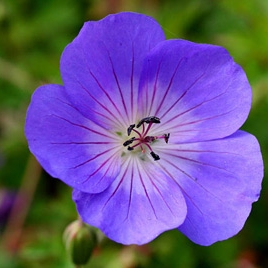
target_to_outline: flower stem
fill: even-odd
[[[9,216],[5,230],[3,234],[2,244],[4,248],[15,254],[19,248],[20,240],[23,230],[23,226],[35,192],[37,185],[39,181],[42,169],[36,160],[33,155],[30,155],[28,160],[24,174],[22,178],[22,181]]]

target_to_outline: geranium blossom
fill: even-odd
[[[263,164],[258,142],[254,136],[239,129],[247,118],[251,105],[251,89],[244,72],[223,47],[195,43],[183,40],[165,40],[164,33],[155,20],[144,15],[126,12],[108,16],[97,22],[86,22],[78,35],[65,49],[61,58],[60,68],[64,85],[49,84],[39,87],[34,93],[27,113],[26,134],[30,149],[47,172],[74,188],[73,197],[83,221],[99,228],[111,239],[124,244],[145,244],[164,231],[176,228],[196,243],[206,245],[229,238],[241,230],[251,210],[251,204],[258,199],[263,175]]]

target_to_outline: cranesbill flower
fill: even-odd
[[[39,87],[33,94],[26,121],[26,135],[30,149],[47,172],[74,188],[73,197],[83,221],[99,228],[111,239],[124,244],[145,244],[164,231],[176,228],[196,243],[206,245],[229,238],[241,230],[251,210],[251,204],[258,199],[263,175],[263,164],[259,146],[255,137],[248,133],[238,130],[247,118],[251,105],[251,89],[244,72],[223,47],[195,43],[184,40],[166,40],[160,26],[151,18],[144,15],[126,12],[108,16],[97,22],[86,22],[78,35],[64,50],[60,64],[63,85],[50,84]]]

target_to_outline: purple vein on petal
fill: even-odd
[[[216,115],[209,117],[205,117],[207,118],[200,119],[193,121],[182,123],[178,124],[174,126],[169,126],[169,128],[167,129],[173,129],[180,127],[189,125],[193,125],[199,123],[209,120],[221,117],[226,115],[234,111],[236,108],[233,109],[225,113],[219,114],[220,115]],[[181,132],[183,132],[183,130],[177,130],[175,131],[174,129],[173,133],[173,134]],[[164,124],[165,126],[167,122],[163,122],[163,124],[161,126],[161,131],[163,131],[162,128]],[[193,129],[194,130],[189,130],[190,132],[193,131],[197,131]],[[170,119],[169,121],[171,121]],[[202,130],[204,130],[203,128]],[[171,130],[169,130],[167,130],[169,131]]]
[[[99,87],[103,92],[106,96],[107,98],[111,103],[120,115],[121,117],[122,115],[120,112],[120,111],[116,105],[113,101],[111,97],[108,93],[100,83],[98,79],[96,77],[91,70],[87,64],[87,68],[90,74],[93,78],[95,82],[96,82]]]
[[[133,162],[132,165],[128,165],[131,167],[131,176],[130,183],[129,196],[128,205],[127,214],[125,220],[127,220],[129,215],[131,204],[132,199],[133,187],[134,175],[134,171]],[[132,162],[134,161],[132,158]]]
[[[157,220],[158,218],[156,214],[156,212],[153,205],[147,190],[143,180],[142,177],[141,171],[137,163],[136,164],[136,169],[138,173],[140,180],[141,183],[146,196],[149,202],[154,214],[156,218]],[[145,175],[147,175],[150,180],[151,180],[150,175],[152,175],[148,173]],[[145,172],[145,169],[144,170]]]
[[[49,144],[58,145],[85,145],[100,144],[100,145],[105,144],[114,144],[118,142],[78,142],[72,141],[70,142],[52,142]]]
[[[164,197],[159,189],[155,183],[155,181],[158,181],[158,183],[161,183],[158,177],[154,177],[153,179],[149,176],[148,172],[145,168],[144,170],[153,186],[156,190],[166,205],[167,207],[170,211],[173,216],[174,214],[170,207],[166,201]]]
[[[118,88],[121,99],[125,112],[125,113],[129,122],[130,119],[129,118],[128,109],[127,109],[123,93],[122,92],[121,86],[120,86],[118,78],[116,72],[115,72],[113,63],[110,57],[109,57],[112,67],[114,77],[116,81],[117,87]]]
[[[179,127],[187,125],[190,125],[198,123],[209,120],[217,118],[228,114],[234,111],[236,109],[233,109],[229,111],[228,112],[217,115],[212,116],[197,120],[189,122],[183,123],[184,124],[179,124],[173,127]]]
[[[61,100],[63,99],[57,98],[51,98],[49,99],[54,99],[64,104],[65,105],[69,106],[69,107],[79,113],[79,109],[78,111],[77,107],[74,106],[68,102]]]
[[[239,156],[241,155],[233,152],[231,152],[225,151],[227,152],[222,151],[218,151],[206,150],[200,150],[184,149],[179,149],[180,152],[186,152],[201,153],[201,154],[205,153],[209,153],[224,154],[228,154],[238,156]],[[169,151],[178,151],[178,149],[169,148]]]
[[[121,128],[121,126],[122,126],[120,121],[119,120],[115,121],[113,120],[109,117],[104,114],[103,114],[98,111],[94,110],[90,108],[90,110],[92,114],[96,114],[102,117],[111,121],[113,125],[117,125],[117,127]]]
[[[124,167],[124,165],[129,165],[125,163],[130,161],[125,161],[122,167],[122,170],[124,170],[124,172],[117,186],[108,199],[105,203],[102,209],[103,211],[107,205],[114,196],[120,187],[124,180],[127,172],[128,171],[128,167]]]
[[[81,87],[95,102],[101,106],[101,108],[102,108],[116,120],[114,121],[113,119],[109,118],[110,121],[114,124],[119,124],[117,125],[122,126],[122,123],[115,114],[111,112],[108,108],[95,98],[79,81],[76,82],[79,83]],[[105,116],[101,114],[98,111],[97,114],[99,114],[103,116],[104,118]],[[121,115],[119,111],[120,117]],[[93,112],[96,113],[96,111]],[[107,116],[106,118],[108,118]]]
[[[161,156],[161,160],[165,161],[170,165],[172,166],[183,174],[187,177],[191,179],[191,180],[195,182],[198,180],[183,170],[181,169],[176,165],[172,162],[162,157]]]
[[[118,122],[116,122],[112,119],[106,115],[101,113],[98,111],[92,110],[94,109],[89,108],[91,112],[91,113],[95,113],[109,120],[114,124],[118,124]],[[71,104],[63,101],[60,99],[56,98],[59,102],[64,103],[64,104],[69,106],[71,108],[80,113],[78,109]],[[83,89],[88,93],[87,91],[80,82],[78,82]],[[98,101],[92,96],[91,96],[99,105],[103,105],[100,103],[98,103]],[[113,115],[112,113],[109,114]],[[102,108],[107,108],[105,107],[104,107]],[[122,124],[118,125],[121,126],[121,125]],[[117,119],[116,117],[115,119]]]
[[[113,147],[106,150],[102,152],[87,160],[71,168],[75,169],[84,165],[92,161],[105,154],[119,147],[117,146],[115,147]]]
[[[203,214],[203,213],[200,209],[191,198],[191,197],[182,187],[173,176],[166,168],[166,166],[165,166],[160,163],[157,164],[166,172],[166,174],[177,184],[181,191],[182,191],[183,195],[187,196],[192,203],[201,214]]]
[[[208,163],[203,162],[193,159],[186,157],[181,156],[176,154],[168,153],[170,152],[165,152],[166,155],[168,155],[172,157],[179,158],[179,159],[195,163],[203,166],[207,166],[221,170],[231,174],[234,175],[233,173],[225,169],[218,166],[212,165]],[[178,150],[176,151],[181,151],[179,150]]]
[[[163,98],[162,98],[160,103],[154,114],[157,115],[161,108],[165,100],[172,85],[174,80],[174,78],[182,61],[184,59],[182,58],[178,63],[174,71],[174,73],[173,73],[169,83],[165,91]]]
[[[201,188],[206,192],[212,196],[216,199],[217,199],[221,202],[223,201],[220,199],[211,192],[205,188],[202,184],[199,183],[197,178],[192,177],[192,176],[181,169],[170,161],[162,157],[161,159],[165,161],[179,171],[185,175],[197,184]],[[171,156],[175,156],[175,157],[194,162],[198,164],[204,165],[219,169],[231,174],[234,175],[233,173],[221,168],[217,166],[212,165],[205,163],[200,162],[192,159],[186,158],[182,158],[178,156],[174,155]]]
[[[81,183],[84,183],[88,181],[88,180],[98,172],[105,167],[108,162],[110,161],[110,163],[102,177],[96,182],[95,186],[101,182],[103,178],[105,178],[113,163],[115,162],[116,158],[115,156],[118,155],[118,151],[116,151],[116,152],[105,160],[94,172],[90,174],[86,180]],[[113,160],[111,161],[109,160]]]
[[[131,74],[130,80],[131,88],[131,114],[132,116],[131,121],[135,121],[133,117],[134,115],[134,80],[133,82],[134,76],[134,68],[135,64],[134,66],[135,61],[134,63],[135,56],[134,45],[132,41],[131,45],[132,43],[132,57]]]
[[[170,112],[170,110],[174,108],[178,102],[182,100],[183,98],[196,83],[203,77],[204,73],[196,79],[183,93],[164,113],[159,117],[162,119]]]
[[[153,89],[153,93],[152,100],[150,102],[150,108],[148,114],[149,115],[151,114],[154,101],[157,89],[157,83],[160,71],[160,69],[163,59],[163,55],[158,65],[157,72],[155,78]],[[147,78],[146,98],[146,106],[147,106],[149,98],[148,97],[148,84],[149,82]]]
[[[123,93],[118,79],[117,75],[115,71],[113,62],[108,49],[106,47],[104,43],[103,44],[105,49],[106,49],[109,59],[109,60],[111,64],[112,71],[116,82],[117,86],[121,99],[128,121],[129,123],[130,117],[129,119],[128,109],[127,109]],[[125,116],[122,116],[121,112],[120,114],[123,120],[124,118],[125,120]],[[117,108],[119,111],[118,107]]]
[[[192,111],[197,108],[200,107],[206,103],[207,103],[216,99],[220,97],[226,93],[226,91],[225,91],[220,94],[212,98],[199,103],[199,104],[196,105],[180,113],[175,115],[175,116],[164,122],[165,124],[168,123],[169,123],[175,119],[176,119],[181,116],[187,113]],[[162,116],[161,118],[163,118]],[[170,109],[169,110],[170,112]]]
[[[124,118],[121,113],[119,109],[112,99],[110,95],[108,93],[100,83],[93,73],[92,72],[89,67],[88,64],[86,65],[88,70],[90,74],[93,78],[94,80],[102,91],[106,96],[107,98],[111,103],[118,113],[122,119]],[[109,56],[110,59],[110,57],[109,53],[104,43],[103,44],[104,46],[107,51],[107,52]],[[89,94],[88,90],[84,89],[88,92]],[[86,55],[85,51],[84,54]],[[90,96],[92,97],[91,93]],[[103,109],[105,107],[104,105]],[[108,109],[105,110],[108,111]],[[99,102],[98,104],[100,104]],[[86,59],[86,56],[85,57]]]
[[[55,114],[53,114],[51,115],[67,122],[72,125],[79,127],[91,132],[110,139],[116,140],[116,137],[111,136],[100,132],[90,128],[83,125],[78,124],[71,121],[65,118],[59,116]]]

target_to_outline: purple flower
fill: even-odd
[[[214,45],[198,44],[183,40],[166,40],[160,26],[150,17],[133,13],[122,13],[109,16],[98,22],[86,22],[79,34],[65,49],[61,58],[61,72],[64,86],[52,84],[39,87],[34,93],[27,113],[26,134],[30,149],[47,172],[74,188],[73,197],[83,221],[99,228],[111,239],[124,244],[145,244],[164,231],[176,228],[196,243],[206,245],[229,238],[241,230],[250,212],[252,203],[258,199],[263,175],[263,164],[259,146],[255,137],[248,133],[238,130],[247,118],[251,105],[251,89],[245,74],[225,49]]]

